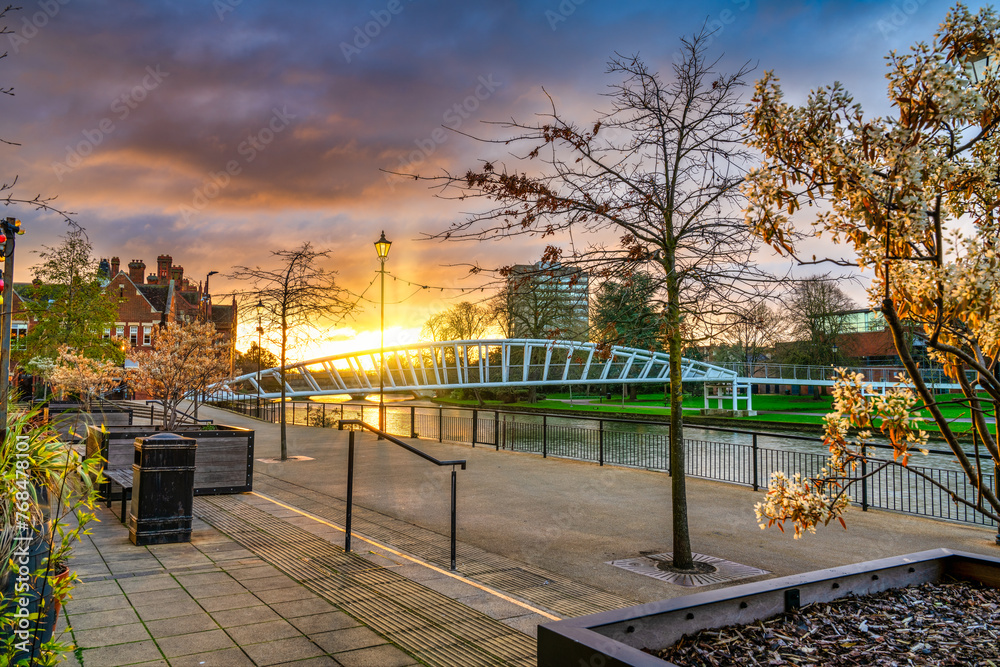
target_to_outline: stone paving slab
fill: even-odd
[[[200,520],[191,544],[139,547],[129,544],[126,531],[108,509],[100,508],[101,521],[74,551],[88,567],[60,621],[67,626],[67,640],[79,647],[64,665],[88,667],[132,665],[208,666],[271,665],[295,661],[296,666],[364,664],[366,659],[359,651],[380,650],[402,665],[416,664],[416,660],[297,583],[238,544],[233,548],[217,548],[230,540]],[[146,574],[116,572],[113,562],[144,562]],[[363,637],[342,635],[336,645],[330,644],[330,633],[361,630],[371,633]],[[223,553],[252,556],[248,562],[218,556]],[[258,584],[262,598],[240,582]],[[337,654],[348,653],[347,663],[337,660]],[[198,543],[214,549],[207,554],[199,549]],[[133,554],[124,559],[119,556],[131,550]]]
[[[454,601],[446,593],[478,601],[481,589],[432,571],[385,553],[381,559],[394,567],[406,566],[431,587],[360,557],[305,529],[315,522],[294,511],[295,523],[266,513],[246,501],[261,499],[245,496],[196,500],[198,518],[191,543],[137,547],[127,542],[127,532],[108,510],[101,509],[103,519],[75,551],[88,568],[65,612],[69,640],[76,642],[81,665],[280,665],[412,665],[418,663],[433,665],[534,665],[534,643],[529,635],[543,618],[508,610],[496,615],[515,620],[509,625],[470,606]],[[123,573],[116,565],[124,561],[143,565]],[[236,554],[242,558],[220,558],[220,554]],[[477,645],[488,639],[488,649]]]

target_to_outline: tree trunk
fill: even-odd
[[[694,565],[689,531],[686,492],[685,454],[683,438],[683,415],[682,358],[681,354],[682,334],[680,326],[679,287],[672,273],[668,270],[667,275],[668,307],[667,312],[670,388],[670,464],[672,492],[673,566],[679,569],[693,569]]]

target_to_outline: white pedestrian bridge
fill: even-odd
[[[415,393],[452,389],[491,389],[553,386],[669,383],[669,354],[619,346],[602,347],[593,343],[529,339],[495,339],[426,342],[385,348],[381,377],[385,393]],[[778,386],[832,386],[833,367],[759,363],[711,364],[686,358],[682,360],[682,381],[704,383],[706,409],[714,401],[717,408],[752,409],[751,384]],[[347,395],[360,398],[380,390],[380,349],[340,354],[285,365],[284,379],[286,398],[304,398],[316,396]],[[217,387],[215,393],[228,398],[280,399],[282,378],[280,366],[238,376]],[[903,368],[882,366],[849,369],[863,374],[874,391],[884,391],[895,383]],[[957,390],[959,386],[938,371],[924,371],[924,379],[937,390]]]
[[[568,385],[613,385],[669,382],[669,357],[666,353],[614,346],[604,347],[585,342],[520,339],[495,339],[428,342],[385,348],[382,378],[386,393],[427,392],[436,390]],[[293,398],[329,395],[364,395],[379,391],[380,349],[340,354],[286,365],[284,377],[286,396]],[[240,376],[228,382],[223,390],[246,397],[277,398],[281,395],[282,374],[279,366]],[[733,384],[738,377],[735,371],[699,361],[684,359],[682,363],[682,381]]]

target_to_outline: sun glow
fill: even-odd
[[[351,328],[340,328],[328,332],[307,345],[297,347],[289,356],[298,361],[325,357],[333,355],[362,351],[378,350],[380,346],[380,332],[376,330],[357,331]],[[419,342],[421,329],[409,327],[393,326],[385,328],[385,348]]]

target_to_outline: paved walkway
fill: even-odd
[[[357,436],[353,553],[342,551],[347,432],[290,425],[288,453],[313,460],[256,464],[254,494],[196,498],[194,535],[190,544],[135,547],[128,542],[126,528],[105,508],[91,536],[76,549],[73,565],[82,581],[59,624],[78,648],[71,665],[375,665],[534,665],[534,628],[547,620],[686,594],[692,590],[606,565],[606,561],[669,550],[669,483],[664,474],[424,441],[419,446],[438,458],[468,458],[469,468],[458,473],[459,542],[457,572],[448,572],[449,470],[439,470],[411,454],[366,435]],[[828,529],[802,540],[757,528],[751,507],[760,494],[732,485],[688,480],[694,550],[782,575],[941,546],[996,555],[993,530],[877,512],[851,512],[848,531]],[[257,459],[278,455],[276,426],[205,408],[216,421],[257,428]]]

